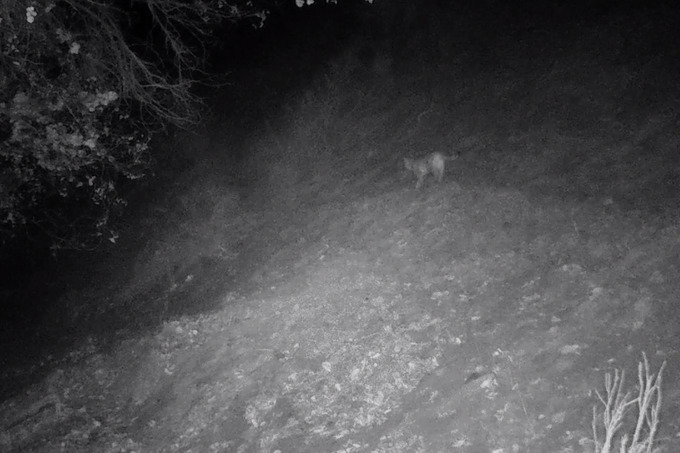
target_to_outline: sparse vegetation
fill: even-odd
[[[656,374],[651,372],[647,356],[643,352],[643,361],[638,364],[638,394],[634,398],[628,390],[624,394],[625,371],[616,369],[613,375],[608,372],[605,376],[605,395],[596,392],[598,398],[603,407],[600,415],[596,405],[593,409],[592,430],[596,453],[609,453],[617,451],[621,453],[653,453],[654,449],[654,444],[660,421],[659,417],[662,401],[662,375],[666,364],[665,360]],[[635,408],[637,412],[634,428],[623,425],[631,408]],[[626,432],[619,437],[618,432],[622,427]],[[603,430],[603,436],[599,435]]]

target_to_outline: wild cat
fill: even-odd
[[[447,160],[454,160],[458,158],[458,154],[446,155],[440,152],[434,152],[420,159],[404,158],[404,165],[406,169],[413,172],[417,178],[416,189],[418,189],[422,186],[427,175],[432,174],[437,182],[442,182],[444,175]]]

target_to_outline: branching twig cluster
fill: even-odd
[[[605,376],[605,396],[596,391],[598,398],[604,407],[602,414],[598,415],[597,405],[593,407],[593,414],[592,427],[596,453],[612,453],[616,447],[616,434],[623,425],[625,415],[631,406],[637,406],[637,415],[635,427],[631,440],[629,433],[625,433],[618,442],[618,452],[623,453],[652,453],[655,436],[657,432],[662,401],[662,374],[666,364],[665,360],[656,374],[651,373],[647,356],[643,353],[643,362],[638,364],[638,395],[634,399],[630,392],[623,393],[625,375],[624,371],[615,370],[613,376],[607,372]],[[604,439],[600,442],[598,426],[604,426]]]
[[[214,1],[200,2],[180,0],[137,0],[133,2],[139,9],[138,27],[147,29],[147,36],[136,41],[132,39],[130,31],[121,25],[129,11],[124,12],[115,7],[116,2],[93,2],[89,0],[65,0],[64,4],[82,21],[82,28],[93,35],[87,40],[91,47],[87,55],[94,74],[105,75],[105,79],[114,81],[121,98],[133,100],[140,105],[142,112],[162,121],[182,125],[193,121],[197,99],[190,90],[203,64],[205,44],[214,40],[211,36],[212,24],[217,24],[224,20],[235,20],[256,16],[261,13],[253,8],[240,10],[232,1],[228,6],[225,2]]]
[[[190,88],[201,69],[208,45],[216,40],[211,35],[217,26],[225,21],[253,19],[262,22],[266,13],[244,0],[132,0],[126,3],[113,0],[64,0],[59,2],[37,1],[32,3],[31,20],[27,21],[28,9],[21,4],[10,2],[0,6],[0,37],[4,69],[30,75],[34,78],[31,84],[40,84],[40,67],[44,67],[47,58],[53,58],[56,54],[55,45],[76,45],[70,52],[79,55],[71,76],[76,83],[78,78],[97,79],[99,85],[118,93],[121,99],[134,101],[145,115],[163,123],[186,124],[192,121],[197,99],[191,92]],[[0,93],[11,98],[14,93]],[[12,47],[17,48],[20,52],[12,52]]]

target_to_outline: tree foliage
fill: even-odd
[[[118,194],[121,183],[143,177],[148,172],[150,161],[148,146],[151,131],[168,124],[185,126],[196,120],[196,99],[190,88],[202,65],[206,43],[212,42],[211,31],[226,20],[252,19],[260,25],[266,13],[247,2],[215,0],[4,0],[0,5],[0,231],[3,246],[18,236],[48,238],[52,248],[90,248],[105,240],[115,242],[116,234],[108,227],[112,211],[124,202]]]

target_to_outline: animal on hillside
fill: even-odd
[[[445,173],[446,161],[454,160],[458,158],[458,154],[446,155],[440,152],[434,152],[420,159],[404,158],[404,165],[406,169],[414,173],[417,178],[416,189],[418,189],[423,186],[424,181],[428,174],[432,174],[437,182],[442,182]]]

